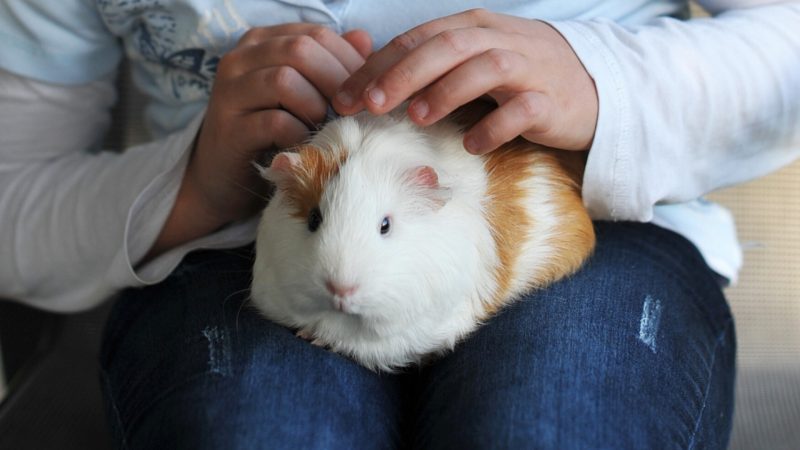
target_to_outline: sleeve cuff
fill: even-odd
[[[256,233],[258,220],[254,218],[249,220],[234,223],[214,233],[175,248],[142,265],[137,265],[146,254],[157,238],[174,205],[180,185],[190,157],[193,143],[202,122],[205,110],[195,117],[185,129],[167,140],[165,150],[164,170],[155,177],[136,198],[129,211],[124,237],[125,272],[131,279],[121,285],[149,285],[158,283],[167,277],[190,251],[203,248],[233,248],[244,245],[254,240]]]
[[[599,19],[590,22],[576,21],[548,21],[568,42],[594,81],[598,92],[599,108],[597,125],[584,176],[582,192],[584,203],[593,218],[603,220],[625,220],[648,221],[652,219],[652,207],[643,198],[630,198],[638,192],[635,185],[631,147],[634,139],[632,132],[633,122],[629,90],[615,54],[596,36],[593,26],[604,26],[607,21]]]

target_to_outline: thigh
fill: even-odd
[[[377,375],[342,357],[300,340],[289,330],[265,320],[245,303],[251,275],[252,250],[202,252],[190,255],[168,279],[156,286],[126,291],[117,302],[108,323],[101,358],[105,392],[120,447],[153,449],[254,448],[392,448],[399,439],[400,396],[397,376]]]
[[[732,418],[735,342],[733,325],[728,306],[714,277],[695,248],[682,237],[649,224],[597,223],[598,247],[587,265],[575,275],[538,292],[533,292],[489,321],[448,356],[425,369],[420,385],[417,442],[423,448],[532,448],[585,449],[726,448]]]

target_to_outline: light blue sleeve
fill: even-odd
[[[0,0],[0,67],[16,74],[51,83],[73,85],[86,83],[111,73],[116,67],[121,57],[122,51],[118,40],[107,28],[101,18],[94,0]]]

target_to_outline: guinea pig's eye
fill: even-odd
[[[319,207],[315,207],[309,212],[308,221],[307,223],[309,231],[314,232],[318,229],[322,222],[323,218]]]
[[[389,233],[391,226],[391,221],[390,217],[386,216],[387,217],[384,217],[381,223],[380,229],[380,233],[381,235],[385,235]]]

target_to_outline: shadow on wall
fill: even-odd
[[[1,356],[2,354],[2,344],[0,341],[0,403],[5,396],[6,392],[6,386],[5,373],[3,365],[3,360]]]

